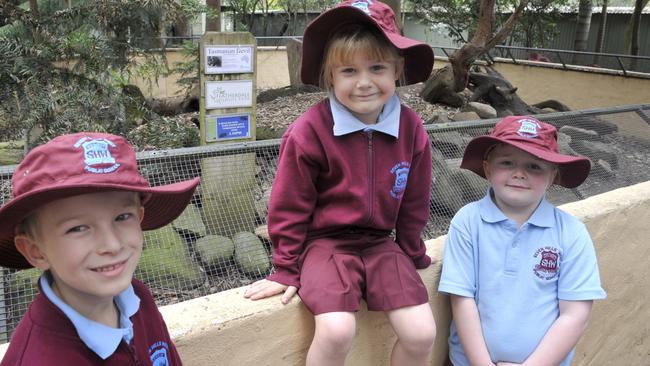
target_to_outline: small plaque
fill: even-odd
[[[227,81],[205,81],[205,87],[206,109],[232,108],[245,107],[252,107],[253,103],[253,80],[229,80]]]
[[[219,46],[205,45],[205,74],[220,74],[243,73],[253,73],[253,69],[254,45],[235,45],[229,46],[225,45]]]
[[[250,113],[243,114],[215,115],[206,115],[206,142],[212,142],[236,139],[244,139],[251,138],[250,117]]]

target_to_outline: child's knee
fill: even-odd
[[[398,334],[398,340],[408,351],[415,353],[423,353],[432,351],[436,336],[436,328],[434,320],[430,322],[423,322],[418,324],[418,326],[411,329],[403,334]]]
[[[356,326],[354,318],[348,319],[337,317],[338,318],[333,318],[317,320],[316,324],[315,335],[319,340],[321,342],[326,342],[329,346],[342,349],[346,349],[350,347],[356,332]]]

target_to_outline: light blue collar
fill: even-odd
[[[395,94],[388,100],[379,116],[378,120],[376,124],[369,125],[362,122],[353,115],[347,108],[337,101],[332,92],[329,97],[331,110],[334,122],[333,133],[336,137],[362,130],[366,131],[369,130],[381,132],[392,136],[398,139],[399,131],[401,108],[399,98]]]
[[[139,298],[135,293],[132,285],[115,297],[114,300],[120,314],[120,328],[113,328],[89,319],[83,316],[63,301],[55,294],[50,285],[52,278],[50,272],[45,272],[40,279],[40,285],[45,296],[65,314],[73,324],[80,338],[86,345],[90,349],[103,359],[106,359],[114,353],[123,338],[129,344],[133,337],[133,325],[129,318],[136,313],[139,308],[140,302]]]
[[[497,206],[492,199],[493,191],[491,187],[490,187],[485,197],[479,201],[480,213],[482,219],[487,222],[494,223],[506,220],[508,220],[508,218]],[[539,227],[552,227],[554,224],[554,207],[544,196],[540,203],[531,216],[526,222]]]

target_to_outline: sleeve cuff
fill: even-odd
[[[423,269],[428,267],[431,263],[431,258],[427,255],[426,254],[421,257],[417,258],[413,258],[413,261],[415,265],[416,269]]]
[[[266,277],[267,280],[272,281],[288,286],[294,286],[300,289],[300,283],[298,275],[294,275],[286,271],[276,270],[277,271],[271,274]]]

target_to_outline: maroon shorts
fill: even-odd
[[[354,312],[359,310],[361,298],[365,299],[369,310],[378,311],[391,310],[408,306],[423,304],[428,302],[428,294],[411,258],[407,256],[391,237],[366,233],[351,233],[330,237],[317,238],[308,242],[305,250],[301,257],[301,274],[299,294],[303,302],[314,315],[330,312]]]

